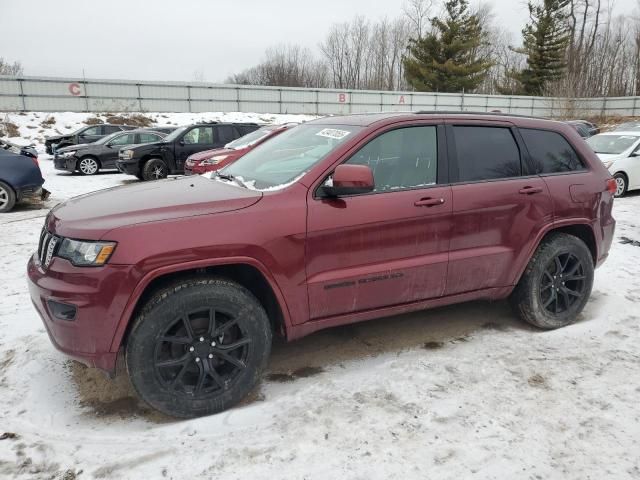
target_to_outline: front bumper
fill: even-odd
[[[136,175],[136,176],[140,174],[140,168],[138,160],[122,160],[120,159],[116,161],[116,167],[120,172],[131,175]]]
[[[54,258],[46,270],[42,267],[36,253],[28,261],[27,270],[30,295],[34,306],[41,317],[51,340],[55,347],[67,355],[89,366],[99,368],[108,372],[115,371],[117,348],[111,349],[116,330],[135,285],[131,272],[133,267],[121,265],[106,265],[102,267],[75,267],[64,259]],[[63,320],[53,316],[49,300],[77,307],[74,320]]]
[[[56,155],[54,158],[54,168],[57,170],[61,170],[70,172],[74,172],[76,170],[77,158],[74,156],[60,156]]]

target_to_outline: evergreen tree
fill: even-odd
[[[467,0],[448,0],[445,4],[445,18],[434,17],[431,21],[433,29],[421,38],[409,40],[408,54],[403,58],[406,80],[418,91],[428,91],[449,92],[472,91],[480,85],[492,64],[489,58],[481,52],[487,41],[487,35],[478,16],[469,12]]]
[[[562,78],[566,69],[566,52],[570,39],[570,33],[568,25],[568,7],[571,0],[542,0],[542,3],[535,4],[530,0],[528,6],[530,17],[530,21],[523,30],[523,47],[517,51],[527,56],[527,68],[519,72],[512,72],[510,76],[520,84],[520,93],[528,95],[542,95],[547,84]]]

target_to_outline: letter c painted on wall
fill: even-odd
[[[81,95],[81,88],[79,84],[77,83],[70,83],[68,87],[69,92],[74,96],[78,96]]]

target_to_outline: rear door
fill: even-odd
[[[445,288],[451,220],[451,189],[446,183],[446,144],[444,140],[444,128],[433,123],[392,129],[379,134],[347,159],[346,163],[367,165],[373,170],[376,188],[373,193],[335,198],[321,198],[312,194],[308,204],[308,230],[306,252],[310,318],[316,319],[418,301],[441,296]]]
[[[215,127],[216,135],[215,145],[211,148],[222,148],[227,144],[238,138],[238,133],[234,126],[230,125],[220,125]]]
[[[526,152],[517,129],[506,123],[492,122],[464,122],[448,121],[447,136],[450,155],[450,177],[452,181],[452,228],[446,294],[450,295],[482,289],[512,285],[517,272],[517,266],[528,253],[534,238],[546,224],[553,221],[553,207],[547,186],[539,176],[529,173],[525,161]]]
[[[183,171],[186,159],[192,154],[215,148],[216,143],[218,139],[216,132],[213,126],[195,126],[187,131],[175,145],[175,155],[176,171]]]

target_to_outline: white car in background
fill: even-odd
[[[586,140],[601,160],[611,173],[615,179],[617,184],[616,197],[621,197],[631,190],[640,189],[640,131],[631,131],[625,132],[617,131],[613,131],[596,135]]]

